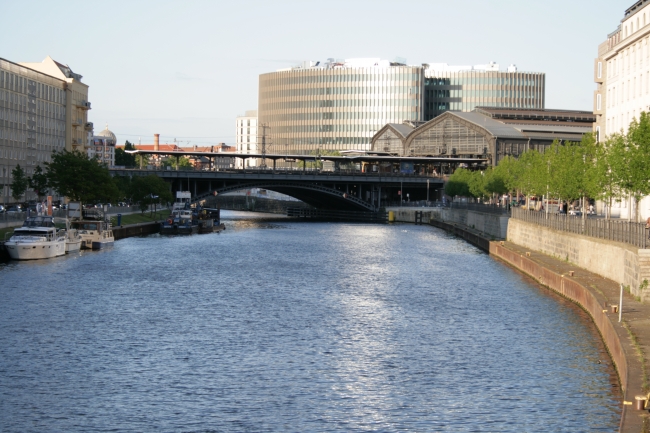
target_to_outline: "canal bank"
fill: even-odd
[[[619,376],[623,397],[619,432],[632,433],[646,432],[650,429],[648,410],[637,410],[636,396],[647,397],[650,390],[648,367],[650,363],[648,356],[650,352],[650,305],[641,303],[626,290],[623,294],[623,305],[620,323],[618,312],[614,312],[613,305],[618,305],[621,291],[620,285],[614,281],[579,267],[565,260],[558,259],[511,242],[494,240],[490,235],[456,222],[443,221],[434,217],[434,213],[426,209],[430,225],[441,228],[458,236],[487,252],[491,256],[524,273],[546,287],[577,304],[590,315],[604,342]],[[424,209],[402,209],[396,213],[398,222],[416,222],[415,213]],[[484,219],[492,219],[493,215],[486,215]],[[435,214],[442,215],[442,211]]]

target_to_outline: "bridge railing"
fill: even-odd
[[[512,208],[512,217],[521,220],[556,230],[578,234],[596,238],[625,243],[644,249],[649,247],[648,232],[645,227],[645,223],[640,223],[609,219],[590,217],[584,219],[580,216],[552,213],[547,213],[540,211],[527,210],[523,208]]]
[[[349,170],[345,169],[337,170],[326,170],[310,168],[303,170],[302,168],[296,169],[278,168],[274,169],[270,168],[245,168],[241,169],[229,168],[224,168],[208,170],[193,168],[182,168],[179,170],[169,170],[165,167],[160,167],[150,166],[141,168],[137,167],[133,167],[121,168],[113,167],[112,170],[129,170],[138,171],[143,170],[155,172],[214,172],[225,173],[248,174],[278,174],[296,176],[308,175],[331,176],[340,176],[340,175],[384,178],[389,177],[402,177],[423,178],[436,179],[441,180],[446,179],[447,175],[411,173],[393,172],[364,172],[360,170]]]

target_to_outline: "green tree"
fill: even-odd
[[[487,194],[495,194],[499,196],[508,193],[510,190],[507,184],[506,171],[504,170],[498,170],[495,168],[488,168],[484,173],[484,189]]]
[[[17,201],[24,195],[28,187],[29,183],[24,171],[18,164],[12,171],[12,177],[13,179],[10,185],[12,192],[12,197]]]
[[[127,140],[125,143],[124,149],[120,148],[115,148],[115,165],[127,167],[137,167],[136,155],[125,151],[136,150],[135,146]]]
[[[32,188],[39,198],[45,194],[49,186],[49,181],[45,172],[44,173],[42,169],[39,164],[35,169],[33,175],[28,179],[29,187]]]
[[[90,202],[101,201],[116,201],[119,196],[119,191],[107,168],[94,158],[89,158],[87,154],[76,151],[53,152],[51,162],[45,163],[50,186],[63,195],[74,201]]]
[[[140,204],[141,210],[143,214],[152,204],[165,203],[173,201],[172,195],[170,191],[170,187],[166,182],[156,175],[149,175],[147,176],[137,176],[132,179],[132,186],[131,188],[133,201]]]
[[[449,178],[446,183],[444,189],[446,194],[451,197],[457,197],[455,196],[466,197],[471,197],[470,189],[469,184],[470,184],[471,172],[463,168],[458,168]]]
[[[508,192],[515,192],[515,197],[518,197],[518,189],[519,191],[521,181],[523,164],[517,159],[512,156],[506,156],[499,162],[497,166],[492,169],[494,177],[502,182]]]
[[[469,193],[471,197],[476,198],[485,198],[490,195],[485,188],[485,177],[484,172],[480,171],[471,171],[468,180]]]
[[[529,150],[521,155],[518,162],[520,166],[517,173],[517,180],[518,188],[527,196],[542,195],[546,193],[548,177],[548,171],[542,154],[534,150]]]
[[[621,170],[627,168],[623,160],[626,150],[625,136],[621,134],[617,133],[609,136],[603,145],[599,147],[597,159],[596,168],[600,174],[599,178],[602,180],[602,187],[600,192],[596,197],[605,201],[610,205],[608,206],[607,219],[610,215],[613,200],[623,195],[621,174]]]
[[[340,151],[332,150],[328,150],[318,149],[311,152],[310,155],[315,155],[315,161],[298,161],[297,167],[304,168],[306,163],[306,168],[310,168],[321,169],[323,168],[323,160],[319,157],[324,156],[341,156]]]
[[[178,169],[180,170],[193,168],[193,166],[189,159],[185,157],[178,157],[180,158],[173,157],[169,157],[162,162],[164,167],[171,167],[174,169]]]
[[[625,158],[626,167],[621,167],[623,172],[623,188],[634,200],[636,204],[636,209],[635,220],[638,221],[639,217],[639,202],[645,196],[650,195],[650,115],[646,112],[642,112],[639,117],[639,120],[635,119],[630,124],[626,137],[627,147],[627,154]]]

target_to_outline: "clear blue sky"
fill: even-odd
[[[546,108],[593,110],[593,64],[598,45],[616,28],[632,0],[443,0],[407,1],[311,0],[237,1],[70,1],[62,3],[48,0],[23,2],[0,0],[1,35],[0,57],[16,62],[38,62],[48,55],[70,66],[90,86],[89,97],[93,107],[89,114],[97,133],[107,122],[120,141],[151,143],[153,134],[158,132],[165,143],[177,138],[195,144],[234,143],[235,117],[249,109],[257,109],[258,74],[294,65],[303,60],[323,60],[327,58],[379,57],[384,59],[405,58],[409,64],[442,62],[459,65],[484,64],[495,60],[503,69],[513,62],[522,71],[546,72]]]

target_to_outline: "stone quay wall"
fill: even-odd
[[[505,239],[507,234],[509,216],[505,215],[493,214],[464,209],[436,208],[398,207],[389,207],[385,210],[394,212],[396,222],[415,222],[415,212],[422,211],[422,222],[427,223],[431,220],[452,224],[461,224],[469,228],[476,230],[488,238],[499,239]]]
[[[650,289],[645,281],[650,282],[650,249],[640,249],[628,244],[599,239],[581,235],[556,230],[512,218],[508,223],[507,236],[508,241],[532,250],[540,252],[575,265],[601,276],[630,287],[630,292],[644,302],[650,302]]]

